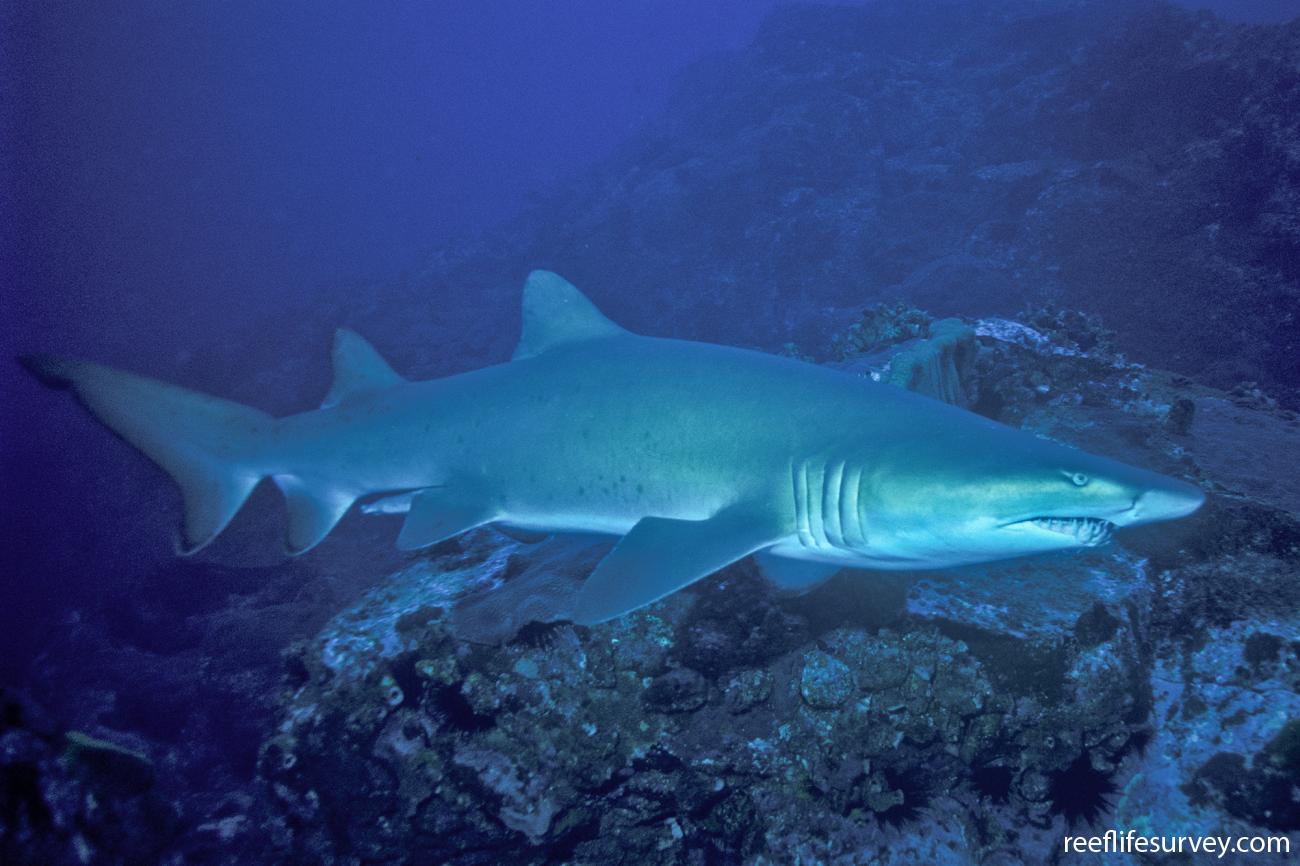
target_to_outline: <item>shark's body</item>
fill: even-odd
[[[892,569],[935,568],[1100,543],[1113,527],[1181,516],[1197,508],[1204,496],[1190,485],[1051,443],[911,392],[785,358],[709,344],[634,336],[609,322],[573,287],[549,272],[534,272],[526,286],[522,343],[511,362],[435,381],[406,382],[357,336],[341,331],[335,347],[336,383],[321,409],[277,420],[255,410],[92,364],[44,357],[26,360],[43,379],[71,385],[102,420],[173,474],[186,496],[186,547],[195,551],[219,534],[260,479],[271,476],[286,494],[290,516],[289,548],[298,553],[318,543],[358,498],[384,495],[370,510],[408,512],[398,544],[415,549],[487,523],[540,532],[593,532],[624,536],[580,591],[573,610],[578,622],[597,622],[631,611],[751,553],[763,553],[766,572],[788,588],[807,587],[845,566]]]

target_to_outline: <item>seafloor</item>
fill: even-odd
[[[335,321],[382,334],[401,370],[450,372],[506,356],[515,328],[505,300],[530,266],[556,267],[632,330],[764,346],[942,397],[999,420],[1202,485],[1209,502],[1188,520],[1126,532],[1100,550],[927,575],[847,572],[802,598],[775,595],[746,561],[634,615],[594,628],[544,624],[605,548],[589,540],[516,541],[484,529],[407,559],[391,553],[391,526],[350,523],[317,555],[285,564],[237,567],[189,561],[138,569],[63,622],[33,666],[29,688],[0,697],[0,863],[389,864],[1036,864],[1060,861],[1063,835],[1132,828],[1151,835],[1300,835],[1300,430],[1295,315],[1300,267],[1300,25],[1250,29],[1162,6],[884,3],[871,10],[793,9],[774,16],[749,50],[694,71],[665,118],[619,156],[498,233],[436,257],[400,285],[349,286],[352,305],[317,309],[283,333],[282,363],[229,395],[254,402],[269,379],[299,381]],[[194,369],[240,369],[231,347],[196,350]],[[1187,863],[1192,858],[1099,858],[1100,863]]]
[[[1114,827],[1171,835],[1293,833],[1300,829],[1300,586],[1295,579],[1300,558],[1300,421],[1251,389],[1228,393],[1125,360],[1094,319],[1044,309],[1016,321],[990,317],[958,329],[899,304],[871,309],[834,344],[839,367],[952,398],[1036,432],[1200,483],[1211,495],[1206,508],[1182,524],[1129,532],[1107,549],[926,575],[847,572],[805,597],[778,597],[745,562],[635,614],[593,629],[535,622],[563,612],[564,599],[608,545],[559,537],[530,544],[479,530],[410,561],[286,652],[276,676],[256,664],[256,630],[329,579],[219,590],[202,611],[176,623],[143,576],[130,606],[102,623],[75,624],[42,668],[79,690],[117,746],[66,731],[17,694],[6,697],[3,735],[5,862],[70,863],[84,850],[101,862],[146,863],[168,851],[197,863],[1026,863],[1050,862],[1064,833]],[[223,778],[220,751],[232,733],[260,740],[254,780]],[[130,703],[167,707],[152,726]],[[207,786],[189,796],[169,773]],[[186,715],[172,703],[192,701],[203,711]]]

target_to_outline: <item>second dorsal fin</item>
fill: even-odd
[[[529,274],[524,286],[522,308],[522,330],[520,340],[513,356],[514,360],[531,357],[559,345],[624,333],[624,330],[609,320],[575,287],[561,277],[549,271],[535,270]]]
[[[332,352],[333,368],[333,383],[320,408],[327,408],[337,405],[344,400],[355,395],[388,388],[407,380],[397,374],[366,340],[351,330],[341,328],[336,331]]]

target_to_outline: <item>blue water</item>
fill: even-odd
[[[511,218],[526,204],[610,153],[657,110],[681,68],[704,55],[744,45],[774,2],[727,1],[701,7],[690,2],[572,3],[560,14],[542,4],[508,2],[321,7],[313,3],[241,3],[182,10],[170,3],[21,4],[4,12],[8,64],[6,249],[2,351],[60,351],[171,375],[197,347],[233,343],[241,378],[266,408],[289,409],[288,389],[313,386],[279,380],[248,385],[254,367],[283,358],[270,323],[328,301],[349,303],[344,279],[401,280],[436,250]],[[121,535],[110,516],[78,506],[78,479],[103,471],[67,460],[67,444],[48,449],[38,430],[67,426],[20,371],[6,366],[0,378],[23,407],[5,418],[6,511],[21,529],[9,536],[25,572],[42,576],[5,584],[6,611],[22,612],[4,634],[3,666],[9,676],[20,670],[48,616],[59,617],[70,586],[77,597],[94,591],[66,554],[86,539]],[[441,341],[437,316],[423,310],[422,340]],[[321,384],[328,372],[321,353],[310,366]],[[94,459],[108,459],[93,438]],[[149,552],[165,554],[166,537]],[[229,383],[235,371],[212,372]]]

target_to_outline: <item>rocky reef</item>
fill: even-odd
[[[1047,434],[1197,480],[1215,493],[1211,504],[1186,527],[1127,533],[1110,549],[926,575],[846,573],[803,597],[779,597],[745,561],[645,610],[595,628],[522,622],[494,635],[463,629],[464,615],[498,592],[532,598],[531,584],[577,583],[581,574],[555,574],[556,555],[574,556],[573,542],[520,543],[485,530],[441,546],[421,562],[422,581],[399,572],[293,652],[277,733],[263,745],[258,769],[273,797],[268,822],[276,851],[293,862],[598,863],[1040,863],[1049,861],[1067,833],[1120,826],[1158,835],[1297,833],[1300,620],[1290,579],[1300,558],[1295,513],[1238,490],[1234,477],[1197,462],[1197,406],[1233,404],[1239,421],[1296,436],[1295,418],[1126,361],[1096,319],[1048,309],[933,328],[925,312],[896,305],[872,310],[838,341],[841,365],[895,351],[875,373],[889,382],[892,363],[913,364],[920,334],[967,333],[972,355],[952,384],[986,412]]]
[[[59,708],[91,733],[70,732],[18,695],[6,698],[0,734],[0,847],[9,862],[371,863],[878,863],[1049,863],[1066,834],[1131,828],[1153,835],[1283,835],[1300,842],[1300,588],[1299,420],[1252,388],[1227,393],[1126,359],[1098,317],[1034,306],[1011,317],[939,321],[907,304],[868,307],[831,344],[829,364],[893,387],[933,387],[928,369],[975,412],[1201,484],[1211,495],[1203,511],[1181,523],[1123,531],[1109,548],[933,573],[846,573],[800,597],[775,592],[749,560],[619,621],[587,629],[565,622],[565,602],[609,544],[576,538],[519,539],[482,529],[403,560],[376,584],[347,591],[305,568],[236,569],[185,618],[163,590],[177,575],[144,576],[99,618],[82,621],[42,668],[50,679],[80,686],[82,715]],[[278,655],[273,637],[292,612],[300,638]],[[246,775],[231,772],[231,754],[248,760]],[[195,705],[188,717],[170,708],[178,699]]]
[[[22,695],[0,689],[0,863],[41,864],[84,863],[129,864],[158,862],[175,842],[181,828],[179,811],[166,795],[155,788],[155,768],[147,757],[130,749],[74,731],[61,730],[52,719]]]

